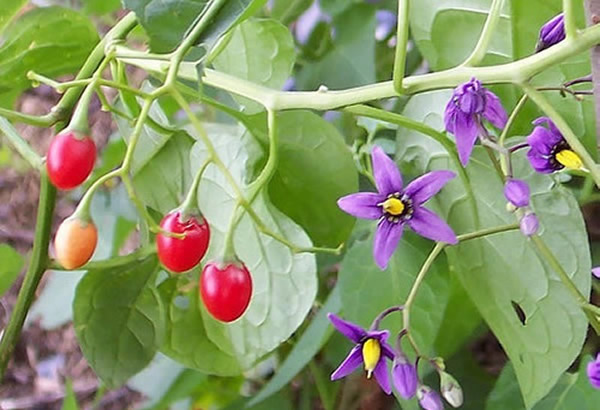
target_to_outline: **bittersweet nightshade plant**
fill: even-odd
[[[595,360],[592,361],[588,364],[586,369],[588,378],[592,386],[596,388],[596,389],[600,389],[600,354],[598,354]]]
[[[389,260],[397,246],[402,234],[405,224],[420,235],[432,240],[454,244],[458,242],[455,234],[448,224],[431,211],[421,206],[442,189],[449,180],[456,176],[452,171],[433,171],[414,180],[404,188],[401,174],[396,165],[385,153],[380,147],[376,146],[372,150],[372,159],[375,182],[378,189],[378,193],[362,192],[345,196],[338,200],[339,207],[349,214],[359,218],[379,220],[374,242],[374,260],[382,270],[387,267]]]
[[[517,179],[510,179],[506,182],[504,190],[504,194],[507,200],[513,205],[518,208],[528,206],[530,201],[530,190],[529,186],[525,181]]]
[[[564,16],[562,12],[556,16],[543,25],[540,31],[539,36],[538,42],[536,48],[536,52],[544,50],[552,46],[565,39],[565,35]]]
[[[327,316],[336,329],[355,344],[355,345],[345,359],[340,365],[331,375],[331,380],[337,380],[346,376],[363,364],[369,378],[374,374],[379,385],[386,394],[391,394],[391,387],[386,360],[394,360],[395,355],[393,349],[387,342],[389,335],[389,330],[366,330],[355,324],[340,318],[336,314],[329,313]]]
[[[458,86],[446,106],[444,117],[445,126],[446,130],[454,135],[460,160],[463,166],[467,165],[474,145],[478,137],[488,135],[483,122],[485,119],[497,128],[503,128],[507,121],[507,114],[497,96],[482,85],[478,79],[474,78],[468,82]]]
[[[592,269],[592,273],[596,278],[600,279],[600,267],[596,267]]]
[[[535,126],[534,130],[527,138],[527,142],[530,146],[527,156],[533,169],[540,173],[551,173],[561,170],[565,168],[577,170],[582,168],[583,164],[581,159],[571,148],[561,133],[552,121],[546,117],[541,117],[532,122]]]
[[[463,392],[461,387],[457,380],[452,376],[448,373],[444,371],[440,371],[440,390],[442,395],[446,400],[449,404],[456,408],[460,407],[463,403]]]

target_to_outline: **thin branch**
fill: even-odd
[[[501,14],[501,12],[504,6],[505,0],[494,0],[491,6],[489,13],[477,44],[471,54],[461,65],[466,67],[471,66],[475,66],[481,63],[489,47],[490,42],[496,30]]]
[[[393,73],[394,90],[399,94],[403,94],[403,82],[405,75],[405,71],[408,39],[409,35],[409,12],[410,0],[398,0],[398,11],[396,43],[394,64]]]
[[[35,169],[38,170],[42,168],[43,163],[42,159],[21,136],[13,126],[7,119],[0,117],[0,130],[18,153]]]

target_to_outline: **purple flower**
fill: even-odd
[[[405,399],[411,399],[416,394],[418,381],[417,370],[413,364],[409,362],[407,358],[404,354],[396,354],[393,364],[392,373],[392,379],[395,387],[399,394]]]
[[[537,233],[539,226],[539,222],[537,217],[533,211],[524,215],[520,221],[520,229],[523,235],[527,236],[531,236]]]
[[[421,385],[418,389],[417,393],[417,397],[419,401],[419,405],[426,410],[443,410],[444,408],[442,401],[438,393],[427,386]]]
[[[391,394],[391,388],[386,361],[386,359],[393,360],[395,355],[392,348],[387,342],[389,335],[389,331],[385,330],[381,331],[377,330],[366,330],[356,324],[346,321],[331,313],[328,313],[328,318],[336,329],[355,344],[346,358],[340,365],[331,375],[331,380],[336,380],[344,377],[351,373],[362,364],[367,372],[367,376],[369,379],[373,373],[379,385],[386,394]]]
[[[299,43],[303,45],[307,43],[311,34],[319,22],[331,22],[332,20],[331,16],[323,12],[320,6],[319,1],[315,0],[311,6],[298,18],[295,24],[295,34]]]
[[[544,50],[556,44],[565,39],[564,15],[561,13],[556,16],[543,25],[540,31],[539,36],[538,42],[536,48],[536,52]]]
[[[376,13],[376,18],[377,24],[375,33],[375,37],[377,41],[381,41],[385,40],[396,27],[397,19],[397,15],[389,10],[378,10]]]
[[[506,182],[504,190],[504,194],[506,198],[510,203],[516,207],[525,207],[529,205],[530,197],[530,190],[528,184],[524,181],[517,179],[510,179]]]
[[[596,278],[600,279],[600,267],[596,267],[592,269],[592,273]]]
[[[591,361],[587,366],[587,375],[590,382],[595,389],[600,389],[600,354],[598,354],[595,360]]]
[[[527,138],[527,142],[530,148],[527,154],[528,160],[535,171],[546,174],[558,171],[564,168],[575,169],[581,169],[583,165],[581,159],[570,147],[554,123],[548,117],[541,117],[532,122],[536,126],[533,131]],[[542,126],[543,123],[547,128]]]
[[[450,171],[433,171],[416,179],[403,188],[402,176],[395,164],[384,152],[380,147],[375,146],[372,151],[372,160],[375,180],[378,192],[361,192],[345,196],[338,200],[338,206],[344,211],[358,218],[379,220],[374,242],[374,260],[382,270],[386,268],[390,258],[398,244],[403,232],[404,225],[408,224],[415,232],[429,239],[453,244],[457,243],[456,235],[446,222],[421,205],[435,195],[451,179],[456,175]]]
[[[468,82],[459,86],[454,90],[453,95],[446,107],[444,115],[445,126],[447,131],[453,134],[456,138],[457,149],[461,163],[465,166],[468,162],[474,145],[478,136],[488,134],[482,122],[484,118],[498,128],[503,128],[507,121],[507,115],[498,97],[483,86],[477,79],[473,78]]]

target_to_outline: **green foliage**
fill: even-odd
[[[561,410],[584,409],[594,409],[597,405],[600,394],[590,383],[586,374],[586,365],[593,359],[589,356],[584,356],[581,361],[580,370],[576,374],[567,373],[563,374],[558,382],[547,396],[532,408],[534,410]],[[524,410],[529,407],[525,406],[518,393],[519,387],[515,378],[515,372],[513,367],[509,362],[503,370],[493,390],[490,394],[486,403],[485,410],[501,410],[509,408],[512,410]]]
[[[27,0],[6,0],[3,2],[3,6],[0,10],[0,35],[3,30],[15,17],[19,11],[27,2]]]
[[[79,406],[77,402],[77,398],[74,392],[71,381],[67,380],[65,383],[65,397],[62,404],[62,410],[79,410]]]
[[[108,386],[115,387],[123,383],[130,377],[145,367],[152,359],[157,349],[162,343],[165,333],[165,309],[156,290],[151,284],[154,279],[158,266],[156,258],[151,257],[141,263],[116,269],[89,271],[78,284],[73,305],[75,330],[82,349],[88,361],[96,373]]]
[[[280,89],[291,74],[295,60],[295,52],[293,39],[288,29],[277,21],[268,19],[248,20],[235,27],[226,39],[226,45],[212,62],[217,70],[239,77],[270,88]],[[256,103],[249,100],[233,96],[243,106],[246,113],[253,113],[261,111],[263,107]]]
[[[24,264],[24,260],[18,252],[8,245],[4,244],[0,244],[0,260],[2,263],[0,266],[0,296],[2,296],[11,286],[18,276]]]
[[[25,75],[31,70],[51,77],[69,74],[77,70],[82,64],[98,40],[98,36],[92,23],[84,16],[72,10],[58,7],[48,7],[31,10],[12,22],[5,30],[3,34],[4,41],[0,46],[0,94],[8,91],[23,90],[29,87],[30,82]]]
[[[206,9],[213,4],[219,3],[219,0],[169,0],[158,2],[150,0],[123,0],[124,6],[134,11],[150,38],[153,51],[160,52],[171,51],[183,38],[189,27],[201,17]],[[212,48],[217,39],[235,25],[252,15],[264,5],[267,0],[234,0],[232,1],[220,1],[220,6],[215,17],[211,20],[210,24],[203,32],[198,41],[208,49]]]
[[[449,261],[474,304],[502,344],[515,368],[525,402],[531,406],[546,394],[579,353],[587,328],[587,320],[573,298],[560,283],[556,274],[545,259],[535,251],[530,241],[517,231],[470,241],[447,250]],[[523,155],[513,155],[514,175],[528,182],[532,190],[533,208],[540,219],[542,240],[547,244],[583,294],[590,294],[590,255],[584,223],[575,199],[568,191],[556,185],[553,179],[533,172]],[[436,197],[435,204],[458,234],[514,222],[516,218],[504,210],[503,184],[483,151],[477,149],[468,167],[466,176],[453,181]],[[399,158],[419,172],[429,169],[458,169],[441,145],[414,132],[400,132],[398,136]],[[439,127],[439,116],[447,99],[447,93],[443,92],[414,97],[407,108],[412,114],[418,111],[422,115],[414,119],[427,121]],[[526,313],[525,325],[521,324],[513,307],[514,302]],[[476,196],[465,194],[476,190]]]

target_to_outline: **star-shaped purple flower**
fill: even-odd
[[[539,35],[539,39],[536,48],[536,52],[538,52],[548,48],[556,44],[565,39],[564,15],[561,13],[556,16],[543,25],[540,31]]]
[[[363,363],[369,379],[373,373],[379,385],[386,394],[391,394],[391,387],[386,360],[393,360],[395,355],[393,349],[387,342],[389,335],[389,330],[366,330],[356,324],[346,321],[331,313],[328,313],[328,318],[336,329],[355,344],[347,356],[337,369],[331,375],[331,380],[337,380],[346,376],[351,373]]]
[[[344,211],[358,218],[379,220],[374,242],[374,260],[382,270],[386,268],[390,259],[402,236],[405,223],[417,233],[429,239],[453,244],[457,243],[456,235],[446,222],[422,205],[434,195],[439,192],[446,183],[456,175],[450,171],[434,171],[426,174],[416,179],[403,188],[402,176],[395,164],[380,147],[375,146],[372,151],[372,160],[375,180],[378,193],[362,192],[345,196],[338,200],[338,206]]]
[[[548,117],[541,117],[532,122],[536,126],[533,131],[527,138],[527,142],[530,148],[527,154],[528,160],[535,171],[546,174],[561,170],[566,167],[572,169],[582,169],[582,162],[580,158],[576,153],[572,151],[569,145],[553,122]]]
[[[483,86],[478,79],[474,79],[457,87],[446,107],[444,115],[445,129],[456,137],[456,143],[460,161],[464,167],[468,163],[471,153],[478,136],[487,134],[483,124],[484,119],[498,128],[503,128],[507,121],[507,114],[497,96]]]
[[[600,389],[600,354],[598,354],[595,360],[588,363],[587,368],[587,375],[591,385],[597,389]]]

